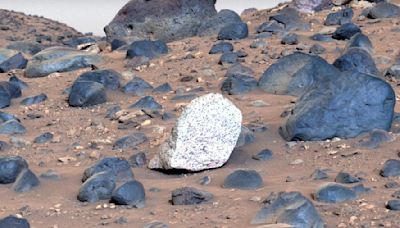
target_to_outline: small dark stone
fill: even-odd
[[[246,23],[242,22],[237,22],[226,26],[221,29],[218,34],[218,39],[221,40],[232,40],[243,39],[247,37],[248,35],[248,27]]]
[[[319,169],[317,169],[311,174],[311,178],[314,180],[321,180],[326,179],[328,178],[328,174],[324,171]]]
[[[47,95],[43,93],[40,94],[35,96],[28,97],[24,99],[21,101],[21,105],[29,106],[32,105],[37,104],[43,102],[48,99]]]
[[[213,199],[213,195],[210,193],[190,187],[183,187],[172,191],[172,205],[190,205],[205,204],[211,202]]]
[[[395,188],[399,188],[400,186],[400,184],[399,183],[394,181],[389,181],[391,182],[387,182],[384,186],[386,186],[384,187],[390,189]]]
[[[380,172],[380,175],[384,177],[387,177],[400,176],[400,160],[397,160],[391,159],[386,161],[383,168]]]
[[[386,204],[386,208],[390,210],[399,211],[400,211],[400,200],[389,200]]]
[[[101,83],[90,81],[75,81],[71,89],[68,100],[70,106],[75,107],[86,107],[101,104],[106,102],[107,100],[106,91],[105,93],[105,88]]]
[[[281,43],[281,44],[290,45],[294,45],[298,44],[298,35],[294,33],[290,33],[286,35],[282,38]]]
[[[230,53],[225,53],[221,55],[219,62],[219,64],[233,64],[238,62],[239,61],[239,57],[237,52],[228,52]]]
[[[315,200],[320,201],[318,202],[333,203],[338,203],[351,200],[355,200],[357,197],[357,195],[355,191],[342,185],[332,183],[330,184],[325,185],[318,189],[314,196]]]
[[[168,48],[166,44],[162,41],[161,41],[140,40],[142,41],[136,41],[131,44],[128,49],[127,54],[127,58],[130,59],[134,57],[144,56],[150,59],[152,59],[168,53]]]
[[[46,132],[35,138],[33,142],[35,143],[42,144],[40,143],[45,143],[51,141],[53,138],[53,134],[49,132]]]
[[[116,113],[122,110],[122,108],[120,106],[116,105],[117,106],[113,106],[107,109],[106,116],[104,117],[112,120],[113,120],[117,118]]]
[[[209,50],[209,54],[213,54],[226,53],[232,52],[234,49],[233,45],[231,43],[227,42],[220,42],[218,43],[213,45],[210,51]]]
[[[0,83],[0,90],[1,90],[8,94],[12,98],[16,98],[21,97],[22,93],[20,87],[10,82],[2,81]]]
[[[146,156],[144,152],[139,152],[129,157],[129,162],[131,166],[131,167],[135,168],[140,167],[144,167],[146,165],[147,161],[147,160]]]
[[[261,40],[256,40],[250,44],[250,48],[254,49],[259,48],[263,48],[267,47],[267,43],[265,41]]]
[[[156,187],[153,187],[148,190],[151,192],[161,192],[161,189],[160,189]]]
[[[145,191],[143,186],[140,182],[133,180],[134,181],[129,181],[125,183],[113,191],[111,201],[118,205],[128,205],[133,206],[136,208],[141,208],[145,206]]]
[[[393,197],[399,199],[400,199],[400,191],[397,191],[393,193],[392,196]]]
[[[176,115],[173,113],[169,112],[165,112],[164,114],[163,112],[162,119],[162,120],[166,121],[176,118]]]
[[[96,82],[101,84],[107,89],[113,90],[117,90],[120,86],[120,82],[119,80],[122,76],[117,72],[111,69],[106,69],[104,70],[97,70],[86,72],[80,75],[76,80],[77,81],[91,81]]]
[[[59,174],[55,171],[50,169],[51,170],[49,170],[44,173],[40,175],[40,178],[48,180],[60,180],[60,178]]]
[[[120,217],[114,221],[114,223],[122,225],[123,224],[128,224],[128,219],[126,217],[122,216],[123,217]]]
[[[223,184],[223,188],[229,188],[247,190],[252,190],[260,188],[263,186],[263,182],[262,178],[259,173],[254,170],[236,170],[230,174],[226,177]]]
[[[155,93],[168,93],[172,91],[173,91],[173,90],[169,83],[165,83],[157,87],[152,91]]]
[[[116,181],[128,181],[132,179],[133,179],[134,175],[132,171],[131,167],[129,163],[126,159],[122,158],[114,157],[105,157],[90,167],[85,170],[82,178],[82,182],[84,182],[97,173],[106,172],[110,175],[112,175],[115,177]]]
[[[145,134],[143,133],[137,132],[139,133],[134,133],[132,134],[121,138],[116,141],[113,146],[113,150],[131,148],[133,148],[140,144],[141,144],[147,141],[147,138]]]
[[[283,33],[285,29],[283,25],[273,20],[273,21],[266,22],[260,25],[257,29],[257,33],[263,34],[261,33],[274,34],[278,34]]]
[[[258,154],[252,156],[253,159],[263,161],[272,159],[273,154],[271,150],[269,149],[265,149],[261,150]]]
[[[254,142],[255,141],[255,137],[254,133],[247,128],[247,127],[242,125],[241,130],[241,132],[237,141],[235,148],[242,147],[250,144]]]
[[[74,37],[70,39],[64,40],[61,42],[64,44],[71,47],[76,48],[78,45],[90,43],[95,43],[96,41],[97,40],[93,37],[88,36],[84,36],[82,37]]]
[[[169,226],[168,225],[161,222],[154,222],[144,225],[144,227],[142,228],[169,228]]]
[[[203,185],[207,185],[211,182],[211,178],[209,176],[205,176],[200,180],[200,184]]]
[[[325,42],[329,42],[333,41],[332,37],[331,36],[317,33],[318,34],[316,34],[313,35],[309,38],[316,41]]]
[[[350,184],[360,182],[360,178],[356,177],[353,176],[348,173],[344,172],[339,172],[335,179],[335,182],[340,183],[346,184]]]
[[[79,201],[92,203],[96,202],[100,200],[109,200],[111,197],[114,190],[116,186],[115,181],[115,177],[112,173],[106,172],[100,172],[92,176],[84,182],[79,191],[78,197],[77,197]]]
[[[332,38],[339,40],[347,40],[351,38],[354,35],[360,32],[361,32],[360,28],[356,25],[352,23],[347,23],[342,25],[333,33]]]
[[[126,84],[122,89],[123,92],[127,94],[132,94],[138,96],[143,96],[145,92],[153,89],[153,87],[148,83],[146,81],[139,77],[134,77],[131,81]]]
[[[15,76],[13,76],[9,78],[9,82],[14,85],[20,88],[20,90],[24,90],[24,89],[28,88],[28,84],[25,82],[21,80],[17,77]]]
[[[5,151],[11,148],[11,147],[7,142],[3,141],[0,140],[0,151]]]
[[[324,47],[319,44],[315,44],[310,48],[309,53],[312,54],[319,55],[324,53],[327,50]]]
[[[22,157],[18,156],[11,156],[9,157],[0,157],[0,184],[7,184],[14,183],[21,171],[29,167],[26,161]]]
[[[12,186],[12,189],[16,192],[20,192],[20,193],[29,191],[33,188],[39,186],[40,182],[38,178],[36,176],[30,169],[26,168],[20,172],[20,173]]]
[[[135,103],[133,105],[129,106],[129,108],[133,108],[142,109],[153,110],[162,109],[162,107],[159,103],[155,101],[154,97],[150,96],[146,96],[140,99]]]
[[[30,224],[29,224],[28,220],[27,220],[23,218],[18,218],[12,215],[11,215],[1,219],[0,220],[0,228],[30,228]]]

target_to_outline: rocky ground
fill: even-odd
[[[279,131],[299,98],[295,96],[270,94],[257,87],[248,91],[232,92],[236,95],[223,94],[243,113],[243,124],[256,139],[235,149],[226,164],[220,168],[193,172],[179,170],[163,171],[150,169],[133,155],[143,152],[147,162],[159,152],[161,144],[166,140],[185,106],[195,97],[211,93],[221,93],[221,85],[231,64],[220,63],[221,54],[209,54],[211,47],[218,42],[217,35],[187,38],[167,44],[168,52],[152,59],[126,58],[127,52],[124,48],[112,51],[110,46],[97,38],[74,39],[70,45],[87,51],[58,50],[53,53],[63,53],[61,59],[51,58],[51,65],[63,65],[55,72],[46,72],[42,78],[42,59],[23,49],[23,58],[28,60],[28,65],[0,74],[1,81],[9,81],[11,76],[16,76],[29,86],[22,90],[22,96],[15,96],[9,105],[1,101],[2,111],[15,115],[26,130],[13,126],[10,135],[3,122],[0,126],[1,156],[20,156],[26,160],[31,171],[38,177],[40,184],[27,191],[17,192],[16,184],[4,184],[0,186],[0,218],[12,215],[27,219],[32,227],[142,227],[158,221],[172,227],[292,227],[284,225],[267,226],[263,224],[251,225],[253,219],[272,195],[282,192],[299,192],[313,204],[327,227],[400,227],[399,213],[394,205],[390,210],[387,202],[400,197],[400,164],[394,164],[394,176],[387,177],[381,172],[387,159],[400,159],[399,141],[400,123],[396,113],[389,133],[377,131],[378,139],[363,143],[369,136],[365,133],[350,139],[335,138],[318,141],[285,141]],[[309,53],[310,49],[331,64],[345,52],[348,40],[335,39],[325,42],[309,39],[317,33],[332,35],[340,25],[324,26],[325,17],[340,7],[302,16],[302,20],[312,27],[302,31],[292,31],[298,38],[287,37],[285,32],[265,34],[266,38],[257,38],[257,28],[284,5],[272,10],[248,11],[241,18],[248,25],[249,37],[231,41],[235,51],[246,53],[240,58],[233,57],[233,62],[240,62],[251,69],[256,80],[274,63],[296,51]],[[130,162],[135,179],[144,186],[146,201],[124,206],[104,200],[85,202],[79,192],[82,186],[82,177],[86,169],[106,157],[122,157]],[[400,12],[397,17],[372,19],[362,15],[365,8],[372,5],[362,2],[352,6],[354,13],[352,20],[371,41],[373,48],[371,54],[378,70],[375,75],[390,83],[395,93],[399,94],[395,72],[388,74],[386,70],[399,63]],[[0,38],[2,47],[6,47],[16,41],[35,42],[45,36],[53,37],[46,45],[62,44],[60,36],[71,38],[81,35],[72,29],[38,18],[23,25],[16,20],[26,21],[26,16],[18,13],[15,17],[1,16]],[[79,75],[97,69],[112,69],[120,74],[117,79],[123,86],[136,76],[143,79],[155,88],[167,82],[172,86],[172,92],[156,93],[149,89],[140,92],[126,87],[110,86],[106,91],[91,84],[84,92],[73,89]],[[326,184],[336,182],[345,187],[344,195],[350,199],[337,203],[329,203],[319,200],[317,190]],[[249,190],[238,189],[226,183],[226,176],[239,169],[254,170],[262,177],[247,177],[255,185]],[[199,193],[188,202],[195,205],[178,205],[181,199],[171,198],[171,194],[180,195],[173,190],[184,187],[192,187],[209,193]],[[144,112],[130,106],[138,101],[144,95],[151,95],[163,108]],[[124,142],[122,147],[115,144],[120,138],[137,133],[144,133],[148,140],[133,139],[141,142]],[[36,98],[35,102],[21,100],[44,93],[47,98]],[[77,56],[83,63],[79,67],[68,60]],[[253,156],[268,148],[264,160]],[[75,94],[84,94],[74,102],[71,96]],[[95,98],[90,98],[86,91],[95,91]],[[352,190],[360,184],[369,189]],[[118,105],[122,111],[114,112],[109,112]],[[365,96],[366,103],[376,98]],[[173,114],[170,119],[165,118],[165,113]],[[146,227],[167,227],[154,224]],[[400,112],[397,104],[393,111]],[[140,185],[136,185],[136,191],[140,192]],[[6,16],[11,12],[0,11]],[[0,159],[0,171],[6,170],[1,165]],[[91,107],[91,103],[101,103]],[[104,95],[106,102],[100,100]],[[391,1],[397,5],[400,1]],[[368,66],[359,70],[367,70]]]

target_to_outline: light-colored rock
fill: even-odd
[[[163,143],[159,152],[149,163],[149,168],[154,169],[183,169],[193,171],[198,171],[208,169],[221,167],[229,158],[235,146],[240,134],[241,130],[242,115],[240,110],[231,102],[220,94],[212,94],[212,93],[195,99],[186,107],[172,131],[170,138]]]

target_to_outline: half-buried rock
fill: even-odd
[[[261,89],[262,89],[269,93],[284,95],[290,95],[299,96],[310,89],[313,86],[321,82],[329,80],[338,76],[340,73],[335,67],[331,65],[323,59],[319,57],[298,52],[295,53],[282,58],[268,68],[261,77],[258,83]]]
[[[44,77],[52,73],[57,72],[66,72],[76,70],[82,68],[89,67],[98,64],[102,62],[102,58],[100,56],[77,50],[63,47],[53,47],[44,50],[36,54],[28,64],[26,69],[25,76],[31,78]]]
[[[172,131],[170,138],[162,145],[160,151],[149,163],[149,168],[154,169],[181,169],[191,171],[198,171],[220,167],[228,160],[235,146],[240,134],[242,117],[241,111],[231,102],[219,94],[213,94],[211,93],[195,99],[189,104],[183,112]]]
[[[289,117],[285,125],[281,127],[280,132],[283,137],[289,141],[297,140],[314,141],[329,139],[334,137],[345,138],[352,138],[364,133],[377,129],[389,130],[391,126],[393,117],[393,111],[395,103],[395,94],[391,86],[384,81],[376,77],[356,72],[346,72],[334,79],[319,83],[315,88],[305,93],[298,101],[292,113]]]
[[[101,104],[106,102],[107,100],[106,92],[105,91],[105,87],[100,83],[92,81],[82,81],[78,80],[73,83],[69,96],[68,101],[68,102],[71,107],[86,107]]]
[[[251,190],[261,188],[263,185],[263,180],[259,173],[254,170],[236,170],[230,174],[226,177],[223,184],[223,188],[239,189],[246,190]]]

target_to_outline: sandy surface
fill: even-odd
[[[249,222],[261,207],[261,203],[253,199],[265,199],[271,192],[288,191],[299,191],[308,197],[322,184],[333,181],[339,170],[362,176],[364,185],[373,189],[373,193],[367,194],[352,202],[329,205],[313,201],[329,227],[337,227],[340,223],[346,227],[379,227],[400,227],[399,212],[388,211],[384,205],[396,189],[388,189],[383,186],[390,181],[399,181],[398,178],[383,178],[378,175],[386,159],[398,159],[400,140],[384,144],[375,150],[356,147],[360,138],[335,142],[301,142],[289,149],[277,132],[286,119],[280,117],[281,113],[293,106],[294,97],[272,95],[257,91],[240,96],[228,96],[242,111],[245,124],[256,121],[264,123],[269,127],[266,132],[256,134],[256,142],[235,152],[223,168],[191,174],[169,175],[143,168],[134,168],[135,178],[144,184],[146,191],[146,207],[141,209],[130,209],[118,206],[111,209],[107,201],[91,204],[83,204],[76,199],[84,169],[97,161],[97,156],[119,156],[127,158],[138,151],[145,151],[149,159],[156,153],[159,145],[168,135],[174,121],[165,122],[154,118],[151,124],[140,129],[118,130],[118,123],[104,118],[107,109],[116,103],[125,109],[140,98],[119,92],[109,93],[108,103],[87,109],[69,108],[63,92],[86,69],[67,73],[61,73],[54,77],[33,79],[23,78],[21,72],[16,73],[31,86],[23,92],[23,97],[46,93],[50,99],[45,102],[28,108],[19,105],[21,98],[12,101],[12,106],[3,110],[17,115],[28,130],[26,134],[19,137],[30,142],[41,133],[52,132],[59,141],[42,145],[28,145],[23,148],[13,148],[0,155],[21,155],[28,161],[31,169],[38,175],[52,169],[60,174],[62,180],[56,181],[41,180],[41,185],[28,193],[16,194],[7,186],[0,186],[0,217],[18,213],[29,220],[31,226],[36,228],[55,227],[63,228],[72,227],[140,227],[152,221],[161,221],[173,227],[252,227]],[[209,55],[208,51],[216,41],[215,37],[199,38],[195,37],[167,44],[172,51],[167,55],[152,61],[152,66],[140,71],[130,70],[135,74],[156,86],[168,81],[174,89],[183,88],[188,90],[201,86],[206,90],[198,94],[218,92],[227,68],[217,64],[220,55]],[[361,11],[357,10],[354,20],[371,40],[375,48],[375,60],[382,56],[394,60],[399,51],[399,34],[390,30],[400,27],[400,19],[393,19],[374,21],[356,19]],[[231,171],[240,168],[256,169],[263,177],[265,187],[255,191],[231,190],[220,188],[224,179]],[[171,191],[182,186],[192,186],[212,193],[215,197],[213,204],[193,206],[172,206],[169,202]],[[276,60],[261,61],[263,57],[262,50],[248,48],[253,39],[249,38],[241,41],[234,41],[235,50],[242,49],[249,54],[244,64],[252,68],[257,78]],[[136,131],[144,132],[151,140],[135,150],[112,151],[112,144],[115,140]],[[123,66],[125,53],[111,53],[106,51],[101,54],[108,59],[101,68],[111,68],[121,72],[130,71]],[[329,43],[321,43],[328,51],[320,56],[331,62],[341,54],[339,50],[345,48],[345,41],[336,41]],[[256,27],[267,19],[267,10],[245,17],[253,34]],[[174,94],[154,95],[168,112],[186,103],[169,101]],[[280,37],[267,38],[269,52],[281,53],[284,49],[294,49],[297,47],[280,45]],[[310,46],[315,42],[306,38],[325,27],[321,23],[313,25],[312,31],[303,33],[299,46]],[[256,161],[250,157],[265,148],[272,149],[274,156],[270,161]],[[329,179],[321,181],[312,181],[310,176],[316,168],[328,169]],[[306,17],[305,21],[315,18],[322,22],[328,11]],[[262,100],[270,105],[266,107],[254,107],[249,104],[255,100]],[[199,184],[200,179],[207,175],[211,177],[211,183],[205,187]],[[191,59],[184,58],[188,53],[188,48],[198,46],[198,51],[189,52],[198,57]],[[128,224],[115,224],[115,220],[123,216],[128,220]],[[189,82],[180,82],[180,78],[189,75],[196,79]],[[203,69],[212,69],[216,76],[206,76]],[[90,142],[98,142],[99,149],[89,148]],[[391,64],[383,65],[378,62],[378,68],[383,71]],[[29,119],[28,114],[42,115],[37,119]],[[67,163],[58,160],[69,156],[72,160]],[[300,158],[303,163],[296,165],[289,164]],[[8,80],[8,74],[0,74],[1,80]],[[1,135],[0,140],[10,141],[10,137]],[[156,132],[161,126],[166,128],[163,133]],[[392,83],[396,93],[400,92],[396,84]],[[160,192],[148,191],[155,186]],[[396,106],[397,113],[400,108]]]

